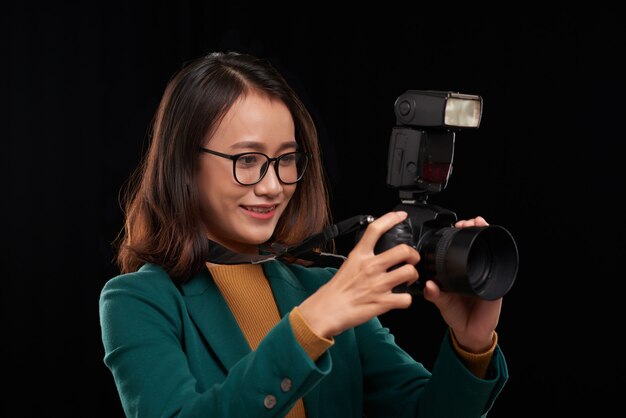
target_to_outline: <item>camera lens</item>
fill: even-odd
[[[516,244],[510,233],[505,229],[499,226],[456,228],[442,228],[424,236],[418,247],[423,257],[422,262],[418,264],[421,279],[434,279],[442,290],[476,295],[484,299],[492,300],[500,298],[510,290],[516,278],[518,267],[518,253]]]

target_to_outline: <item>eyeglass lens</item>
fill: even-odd
[[[265,175],[269,167],[270,160],[267,156],[257,153],[250,153],[239,156],[235,162],[235,174],[237,181],[243,184],[253,184],[259,182]],[[300,180],[306,168],[307,162],[307,158],[305,154],[301,152],[291,152],[282,155],[276,159],[274,164],[279,180],[284,183],[294,183]]]

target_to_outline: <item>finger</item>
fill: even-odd
[[[462,220],[458,221],[455,225],[455,227],[460,228],[464,228],[476,226],[475,223],[475,219],[472,219],[468,220]]]
[[[489,225],[486,220],[482,217],[481,216],[477,216],[475,219],[475,226],[487,226]]]
[[[377,256],[380,263],[386,266],[385,271],[391,267],[401,263],[406,263],[414,265],[420,261],[420,255],[416,249],[406,244],[399,244],[381,253]]]
[[[468,220],[460,220],[455,223],[455,227],[460,228],[471,227],[475,226],[476,227],[480,227],[487,226],[489,225],[483,217],[479,216],[476,216],[478,217]]]
[[[434,302],[440,295],[440,290],[436,283],[435,283],[431,280],[427,280],[424,286],[423,293],[423,295],[425,299],[431,302]]]
[[[409,293],[390,293],[383,296],[383,302],[386,307],[385,312],[386,312],[392,309],[406,309],[411,305],[413,298]]]
[[[440,312],[444,312],[447,308],[453,298],[453,294],[446,292],[442,291],[434,281],[430,280],[426,282],[423,292],[424,298],[435,305]]]
[[[383,234],[388,231],[394,226],[403,221],[407,218],[408,214],[402,210],[397,212],[390,212],[380,217],[370,224],[368,226],[356,247],[365,248],[372,251],[374,247]]]
[[[472,221],[466,220],[459,220],[453,225],[457,228],[462,228],[470,226],[473,226],[469,223]]]
[[[406,264],[387,273],[385,277],[386,284],[389,288],[390,291],[395,287],[403,284],[410,285],[419,279],[419,275],[414,265],[410,264]]]

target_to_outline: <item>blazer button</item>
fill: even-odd
[[[268,409],[272,409],[277,403],[277,400],[275,396],[270,394],[268,395],[266,395],[263,402],[264,406]]]
[[[291,379],[287,378],[283,378],[280,384],[280,386],[282,391],[284,392],[288,392],[292,387],[292,383]]]

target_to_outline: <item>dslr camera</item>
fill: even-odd
[[[379,253],[401,243],[407,244],[417,249],[422,259],[416,266],[420,277],[415,284],[399,286],[393,290],[399,292],[421,293],[426,280],[434,280],[442,290],[473,295],[489,300],[498,299],[508,292],[516,279],[519,261],[517,245],[509,231],[501,226],[494,226],[459,228],[453,227],[458,218],[455,213],[447,209],[426,203],[430,194],[440,192],[446,187],[452,168],[456,132],[463,129],[475,129],[479,127],[482,114],[482,100],[480,96],[441,91],[421,90],[407,90],[397,98],[394,107],[396,122],[391,134],[388,157],[387,186],[398,190],[400,202],[394,209],[408,212],[407,219],[394,227],[380,238],[374,252]]]

